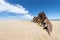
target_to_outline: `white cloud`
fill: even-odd
[[[21,20],[32,20],[33,18],[33,16],[29,14],[25,14],[25,15],[20,16],[22,15],[18,16],[19,15],[14,16],[10,16],[10,15],[6,18],[9,18]]]
[[[30,15],[28,10],[27,10],[22,6],[18,4],[17,5],[13,5],[9,3],[5,2],[5,0],[0,0],[0,12],[5,12],[6,11],[8,13],[15,13],[22,14],[24,15],[19,17],[24,20],[25,19],[32,19],[34,17]],[[10,18],[17,18],[19,16],[13,16],[15,17],[11,16],[7,16]]]
[[[18,5],[13,5],[8,3],[3,0],[0,0],[0,12],[1,12],[5,11],[14,13],[25,14],[29,13],[23,6],[16,4]]]
[[[22,17],[26,18],[31,19],[34,17],[29,14],[27,14]]]

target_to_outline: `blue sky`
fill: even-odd
[[[1,19],[6,20],[13,20],[11,19],[16,20],[31,20],[33,17],[38,15],[38,13],[44,11],[49,19],[60,19],[60,0],[0,0],[0,21]]]

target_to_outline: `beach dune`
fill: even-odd
[[[52,29],[53,27],[51,35],[49,37],[49,35],[45,29],[42,29],[44,28],[37,25],[39,24],[29,21],[0,21],[0,40],[60,40],[60,21],[51,21],[52,25]]]

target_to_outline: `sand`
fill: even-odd
[[[53,25],[53,29],[51,34],[50,37],[45,29],[42,29],[44,28],[37,25],[39,24],[29,21],[0,21],[0,40],[60,40],[60,21],[51,21],[51,22]]]

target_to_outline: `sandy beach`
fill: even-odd
[[[43,27],[38,26],[38,24],[30,21],[0,21],[0,40],[60,40],[60,21],[51,21],[51,22],[53,26],[52,25],[53,29],[51,35],[49,36],[45,29],[41,28]]]

